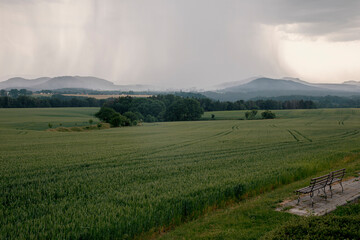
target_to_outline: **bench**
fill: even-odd
[[[328,174],[326,175],[314,178],[311,179],[310,184],[310,185],[304,188],[299,189],[295,191],[298,196],[298,205],[300,201],[300,195],[310,193],[310,194],[312,205],[312,207],[314,203],[313,200],[314,191],[322,189],[325,195],[325,199],[327,199],[327,197],[325,189],[330,179],[330,174]]]
[[[295,191],[298,196],[298,205],[300,201],[300,195],[310,193],[311,200],[312,204],[313,207],[314,204],[313,199],[314,191],[316,191],[316,189],[319,193],[322,189],[325,195],[325,199],[327,199],[326,190],[326,186],[329,186],[331,194],[331,198],[332,196],[332,185],[337,182],[339,182],[342,188],[342,193],[343,191],[342,180],[345,174],[346,169],[341,169],[339,170],[333,171],[326,175],[314,178],[311,179],[310,184],[310,185],[304,188],[299,189]]]

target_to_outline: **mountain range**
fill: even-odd
[[[0,89],[26,89],[34,91],[43,90],[53,90],[67,88],[77,88],[97,90],[112,90],[131,91],[129,90],[138,91],[148,90],[150,86],[144,85],[115,85],[114,83],[104,79],[88,76],[60,76],[52,78],[45,77],[34,79],[28,79],[17,77],[9,79],[0,83]]]
[[[339,84],[319,84],[311,83],[295,78],[288,77],[280,79],[275,79],[264,77],[255,77],[239,81],[225,83],[218,85],[216,90],[201,92],[199,93],[211,98],[224,101],[233,101],[241,99],[246,100],[253,98],[266,97],[272,97],[296,95],[313,96],[324,96],[328,95],[343,96],[360,95],[360,82],[354,81],[349,81]],[[44,77],[31,80],[17,77],[9,79],[0,83],[0,89],[10,89],[14,88],[21,89],[23,88],[34,91],[41,90],[52,90],[68,88],[100,90],[125,91],[155,91],[154,87],[146,85],[117,85],[107,80],[94,77],[70,76],[63,76],[54,78]]]

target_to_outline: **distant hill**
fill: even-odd
[[[271,79],[273,78],[260,77],[249,82],[228,87],[214,91],[210,91],[202,93],[207,97],[223,101],[234,101],[242,99],[246,100],[254,98],[262,98],[284,96],[294,95],[313,96],[327,96],[325,95],[343,96],[360,95],[360,82],[351,81],[340,84],[314,84],[295,78]]]
[[[0,82],[0,89],[13,89],[11,88],[21,89],[23,88],[34,91],[41,90],[51,90],[69,88],[77,88],[97,90],[119,90],[126,91],[133,90],[137,91],[146,90],[151,86],[139,85],[116,85],[113,83],[104,79],[94,77],[86,76],[59,76],[61,77],[48,78],[50,77],[45,77],[34,79],[26,79],[17,77],[15,78],[11,78],[3,82]]]
[[[263,77],[261,76],[255,76],[257,77],[253,77],[244,79],[238,81],[226,82],[216,85],[213,87],[211,88],[214,89],[221,89],[230,88],[235,86],[239,86],[240,85],[245,84],[254,80]]]
[[[298,82],[296,82],[289,80],[276,79],[266,78],[259,78],[247,83],[238,86],[234,86],[229,88],[226,88],[222,91],[229,92],[248,92],[269,91],[320,91],[321,89],[303,84]]]
[[[352,80],[350,81],[346,81],[342,84],[355,85],[360,86],[360,81],[356,81]]]
[[[18,77],[14,77],[16,78],[11,78],[6,81],[2,82],[0,82],[0,87],[1,89],[14,88],[29,88],[35,85],[41,84],[51,79],[49,77],[45,77],[34,79],[31,80]]]
[[[34,86],[33,87],[37,89],[47,89],[52,90],[50,89],[67,88],[76,88],[97,89],[106,89],[110,90],[115,88],[115,85],[113,83],[106,80],[94,77],[64,76],[60,77],[56,77],[52,78],[45,82]]]

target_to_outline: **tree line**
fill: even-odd
[[[249,101],[240,100],[233,102],[227,101],[223,102],[217,101],[207,98],[202,98],[198,100],[205,111],[219,111],[242,110],[249,110],[258,109],[269,110],[292,109],[312,109],[317,108],[316,104],[310,100],[292,100],[278,101],[269,99],[267,100],[247,100]]]
[[[266,110],[291,109],[311,109],[319,107],[335,107],[331,104],[332,100],[336,100],[335,106],[342,107],[360,107],[360,99],[349,99],[348,101],[343,98],[337,97],[327,97],[318,103],[311,100],[294,99],[290,100],[251,100],[247,101],[241,100],[233,102],[228,101],[223,102],[206,98],[188,97],[178,96],[173,94],[159,95],[148,98],[134,98],[128,97],[116,99],[100,99],[81,97],[71,97],[58,94],[50,97],[34,97],[23,91],[17,93],[13,92],[17,97],[5,96],[0,96],[0,108],[33,108],[56,107],[100,107],[104,105],[110,106],[120,113],[124,113],[127,111],[133,111],[142,113],[145,117],[148,115],[152,116],[159,120],[182,119],[193,118],[188,112],[181,116],[175,116],[176,107],[189,108],[195,108],[195,101],[199,103],[201,108],[205,111],[218,111],[241,110],[263,109]],[[179,103],[174,105],[170,108],[169,106],[175,102]],[[167,108],[169,115],[164,115]],[[184,99],[193,99],[191,100],[183,100]]]
[[[54,95],[50,97],[34,97],[25,95],[21,95],[15,98],[7,96],[0,97],[0,108],[40,108],[63,107],[100,107],[107,101],[103,99],[99,100],[94,98],[76,97],[68,97],[60,95]]]

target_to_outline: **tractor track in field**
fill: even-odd
[[[347,131],[346,133],[339,135],[339,137],[344,139],[345,138],[352,137],[350,136],[355,136],[359,134],[359,130],[355,130],[351,131]]]
[[[232,126],[231,130],[228,130],[222,131],[214,135],[208,136],[210,137],[205,137],[197,139],[184,141],[181,143],[175,144],[171,144],[166,146],[160,150],[156,151],[157,152],[152,152],[152,154],[156,154],[160,152],[169,151],[178,149],[196,144],[207,140],[217,138],[226,136],[230,134],[236,130],[239,130],[239,126],[237,125],[233,125],[235,126]]]
[[[309,138],[300,132],[296,130],[292,129],[293,130],[288,129],[287,130],[292,137],[298,142],[305,141],[312,142],[313,140]]]
[[[314,141],[313,140],[309,138],[300,132],[296,130],[292,130],[295,132],[299,135],[303,137],[305,139],[310,142]]]
[[[291,130],[287,129],[287,130],[292,137],[298,142],[300,141],[298,138]]]

